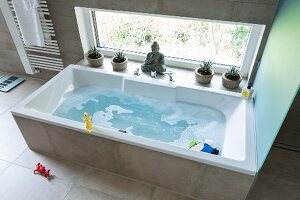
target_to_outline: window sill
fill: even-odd
[[[225,88],[222,84],[222,74],[216,73],[215,74],[210,84],[199,84],[195,79],[195,77],[194,70],[187,69],[183,69],[170,66],[166,66],[168,71],[172,71],[176,74],[173,74],[173,79],[175,80],[176,84],[184,86],[192,86],[201,88],[208,88],[221,91],[225,91],[230,92],[239,93],[241,92],[243,87],[247,85],[247,79],[243,78],[242,82],[241,82],[239,87],[235,89],[229,89]],[[130,61],[129,59],[127,69],[118,73],[125,73],[133,75],[135,70],[141,66],[142,62],[134,61]],[[104,59],[103,66],[99,67],[99,69],[102,69],[109,72],[113,72],[113,70],[110,62],[110,58],[106,57]],[[149,73],[145,73],[140,71],[140,77],[143,78],[147,78],[151,79]],[[164,80],[168,81],[169,79],[167,75],[158,75],[157,78],[159,80]],[[89,66],[87,61],[88,60],[84,59],[80,61],[77,64],[84,66]]]

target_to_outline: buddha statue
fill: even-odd
[[[160,74],[161,74],[166,71],[166,68],[164,62],[164,56],[163,54],[159,52],[159,44],[155,41],[154,41],[151,46],[151,52],[147,54],[147,56],[145,62],[141,67],[142,71],[144,72],[148,72],[155,71]]]

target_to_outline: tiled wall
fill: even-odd
[[[290,110],[289,111],[279,132],[275,141],[275,145],[279,146],[281,145],[283,146],[281,147],[294,149],[300,151],[300,94],[298,90],[298,94],[295,98]]]
[[[299,175],[300,167],[300,99],[300,95],[299,91],[286,118],[282,126],[274,144],[270,151],[268,156],[258,177],[256,182],[248,196],[247,200],[273,200],[277,199],[300,200],[300,173]]]
[[[7,26],[1,11],[0,9],[0,71],[11,72],[9,73],[25,74],[25,71],[23,67],[15,46]]]
[[[149,1],[145,0],[97,0],[67,0],[63,1],[57,0],[48,0],[48,4],[51,12],[53,21],[57,37],[65,65],[76,62],[83,58],[83,51],[80,43],[80,39],[74,11],[74,6],[93,8],[107,9],[151,13],[159,14],[180,16],[211,19],[252,23],[263,24],[267,25],[262,44],[258,57],[262,54],[266,39],[268,35],[277,6],[278,0],[184,0],[153,0]]]
[[[300,67],[296,64],[299,59],[299,55],[297,54],[299,47],[299,42],[300,26],[298,20],[300,16],[299,10],[300,6],[300,1],[281,0],[279,5],[277,14],[272,27],[268,40],[254,84],[256,92],[254,104],[255,109],[256,125],[257,148],[258,156],[258,167],[260,168],[264,162],[267,155],[280,129],[292,102],[299,88],[300,80]],[[290,118],[291,127],[297,127],[297,119],[293,118]],[[283,70],[287,70],[289,75],[287,76],[283,76]]]
[[[57,39],[62,53],[63,61],[65,66],[72,63],[76,63],[83,58],[83,52],[81,44],[75,15],[74,7],[76,6],[94,8],[118,10],[138,12],[153,13],[169,15],[192,17],[198,18],[245,22],[251,23],[266,24],[267,26],[258,58],[262,53],[266,39],[268,35],[277,6],[278,0],[184,0],[153,0],[149,1],[145,0],[81,0],[48,0],[48,4],[50,9],[51,17],[53,21]],[[6,71],[21,74],[25,72],[20,66],[20,61],[18,58],[13,61],[8,61],[5,50],[0,55],[0,59],[6,59],[7,65],[9,67],[0,66],[0,71]],[[12,56],[16,55],[16,51],[13,46],[11,38],[8,36],[7,29],[3,20],[3,16],[0,16],[0,24],[1,28],[0,37],[1,41],[8,37],[7,42],[3,45],[1,42],[1,49],[9,49],[4,45],[7,45],[14,50],[12,50]],[[37,75],[47,78],[52,77],[55,73],[48,71],[43,71],[42,75]]]
[[[30,76],[26,74],[15,46],[13,41],[6,23],[2,14],[1,9],[0,12],[0,71],[14,74]],[[41,73],[31,76],[32,77],[47,80],[53,77],[58,72],[47,70],[41,70]]]

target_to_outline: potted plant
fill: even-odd
[[[231,66],[226,72],[222,74],[222,82],[223,86],[229,89],[234,89],[238,87],[242,79],[239,69],[233,66]]]
[[[210,61],[206,61],[204,60],[200,66],[201,67],[196,68],[195,71],[195,75],[196,81],[200,83],[201,84],[206,84],[210,83],[212,78],[214,74],[214,72],[212,68],[212,62]]]
[[[88,62],[91,67],[99,67],[103,65],[103,60],[104,56],[101,52],[100,54],[99,48],[98,50],[94,45],[93,48],[92,46],[88,52],[87,57]]]
[[[127,65],[128,59],[123,51],[119,51],[115,53],[113,58],[111,59],[111,63],[113,67],[113,70],[116,71],[121,71],[126,69],[127,67]]]

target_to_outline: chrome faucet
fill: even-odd
[[[169,80],[170,82],[174,82],[175,80],[174,81],[173,76],[174,72],[172,71],[167,71],[162,73],[165,75],[168,75],[169,76]]]
[[[139,70],[141,69],[137,68],[134,72],[134,75],[139,76],[140,74]]]

